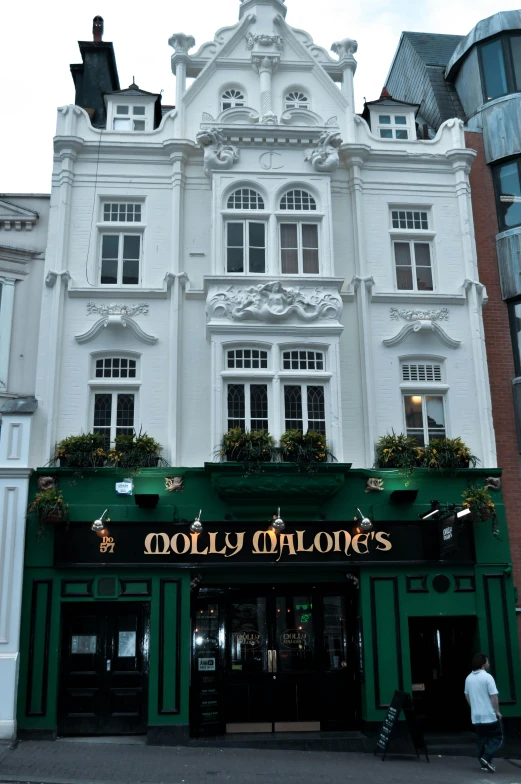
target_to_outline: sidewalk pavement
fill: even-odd
[[[281,782],[288,784],[408,784],[484,784],[492,779],[499,784],[521,784],[521,761],[498,759],[496,774],[482,772],[476,759],[465,757],[433,756],[429,763],[414,756],[390,756],[383,762],[371,754],[213,748],[189,747],[152,747],[130,740],[126,742],[111,743],[96,741],[23,741],[12,747],[0,747],[0,784],[16,782],[46,784],[267,784]]]

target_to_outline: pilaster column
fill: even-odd
[[[185,110],[183,98],[186,91],[186,74],[187,64],[190,59],[188,52],[195,44],[195,40],[193,36],[182,33],[172,34],[168,42],[174,50],[171,60],[172,71],[176,77],[176,96],[177,122],[175,125],[175,137],[179,138],[183,138],[185,133]]]
[[[357,62],[354,57],[358,47],[357,41],[346,38],[332,44],[331,50],[339,56],[339,65],[343,73],[342,86],[342,92],[348,104],[347,117],[348,120],[347,125],[346,142],[354,141],[354,118],[355,112],[354,89],[353,81],[357,66]]]
[[[252,62],[254,69],[259,73],[260,81],[260,93],[261,123],[270,124],[277,124],[277,118],[273,111],[272,102],[272,75],[280,61],[280,56],[276,54],[270,54],[268,55],[252,55]]]
[[[0,304],[0,392],[8,392],[8,387],[9,361],[13,319],[15,288],[15,279],[0,277],[0,284],[2,288]]]

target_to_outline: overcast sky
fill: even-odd
[[[2,121],[0,125],[0,192],[49,192],[52,161],[52,138],[55,130],[56,107],[74,102],[74,88],[68,65],[81,61],[76,41],[92,39],[92,18],[99,13],[105,20],[104,40],[114,43],[121,88],[128,86],[134,77],[139,87],[152,92],[163,90],[163,103],[175,104],[175,79],[170,70],[171,50],[166,42],[173,32],[183,32],[195,36],[197,49],[203,42],[212,40],[217,28],[234,24],[238,18],[239,0],[196,0],[174,3],[149,0],[144,3],[133,0],[84,0],[80,2],[53,0],[49,2],[9,2],[2,15],[3,35],[0,50],[0,73],[2,77]],[[379,97],[402,30],[466,35],[479,20],[502,10],[516,9],[518,3],[505,0],[498,5],[492,0],[437,0],[431,3],[403,0],[287,0],[287,23],[310,33],[317,44],[329,49],[333,41],[346,37],[358,40],[358,67],[355,79],[356,110],[361,111],[364,96],[371,100]]]

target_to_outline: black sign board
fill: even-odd
[[[194,565],[264,564],[338,563],[347,566],[354,562],[434,561],[439,559],[439,548],[436,525],[432,523],[392,521],[375,523],[373,531],[361,532],[348,521],[307,522],[287,523],[283,532],[277,533],[269,529],[268,523],[212,521],[205,523],[202,533],[191,533],[188,525],[179,525],[168,522],[111,522],[97,535],[92,531],[90,522],[73,522],[55,531],[55,566],[169,565],[187,567]],[[473,559],[468,546],[457,553],[459,562]]]
[[[429,762],[428,753],[423,733],[415,713],[411,697],[409,694],[399,691],[395,691],[379,734],[374,754],[382,754],[382,760],[384,760],[388,750],[388,746],[402,710],[404,714],[408,731],[416,751],[417,756],[420,757],[420,752],[426,756],[427,762]]]
[[[438,522],[438,526],[440,545],[440,558],[444,559],[448,553],[458,550],[458,521],[455,513],[439,521]]]

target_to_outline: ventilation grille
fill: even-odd
[[[404,364],[402,367],[402,381],[421,382],[441,382],[441,365],[437,364]]]

